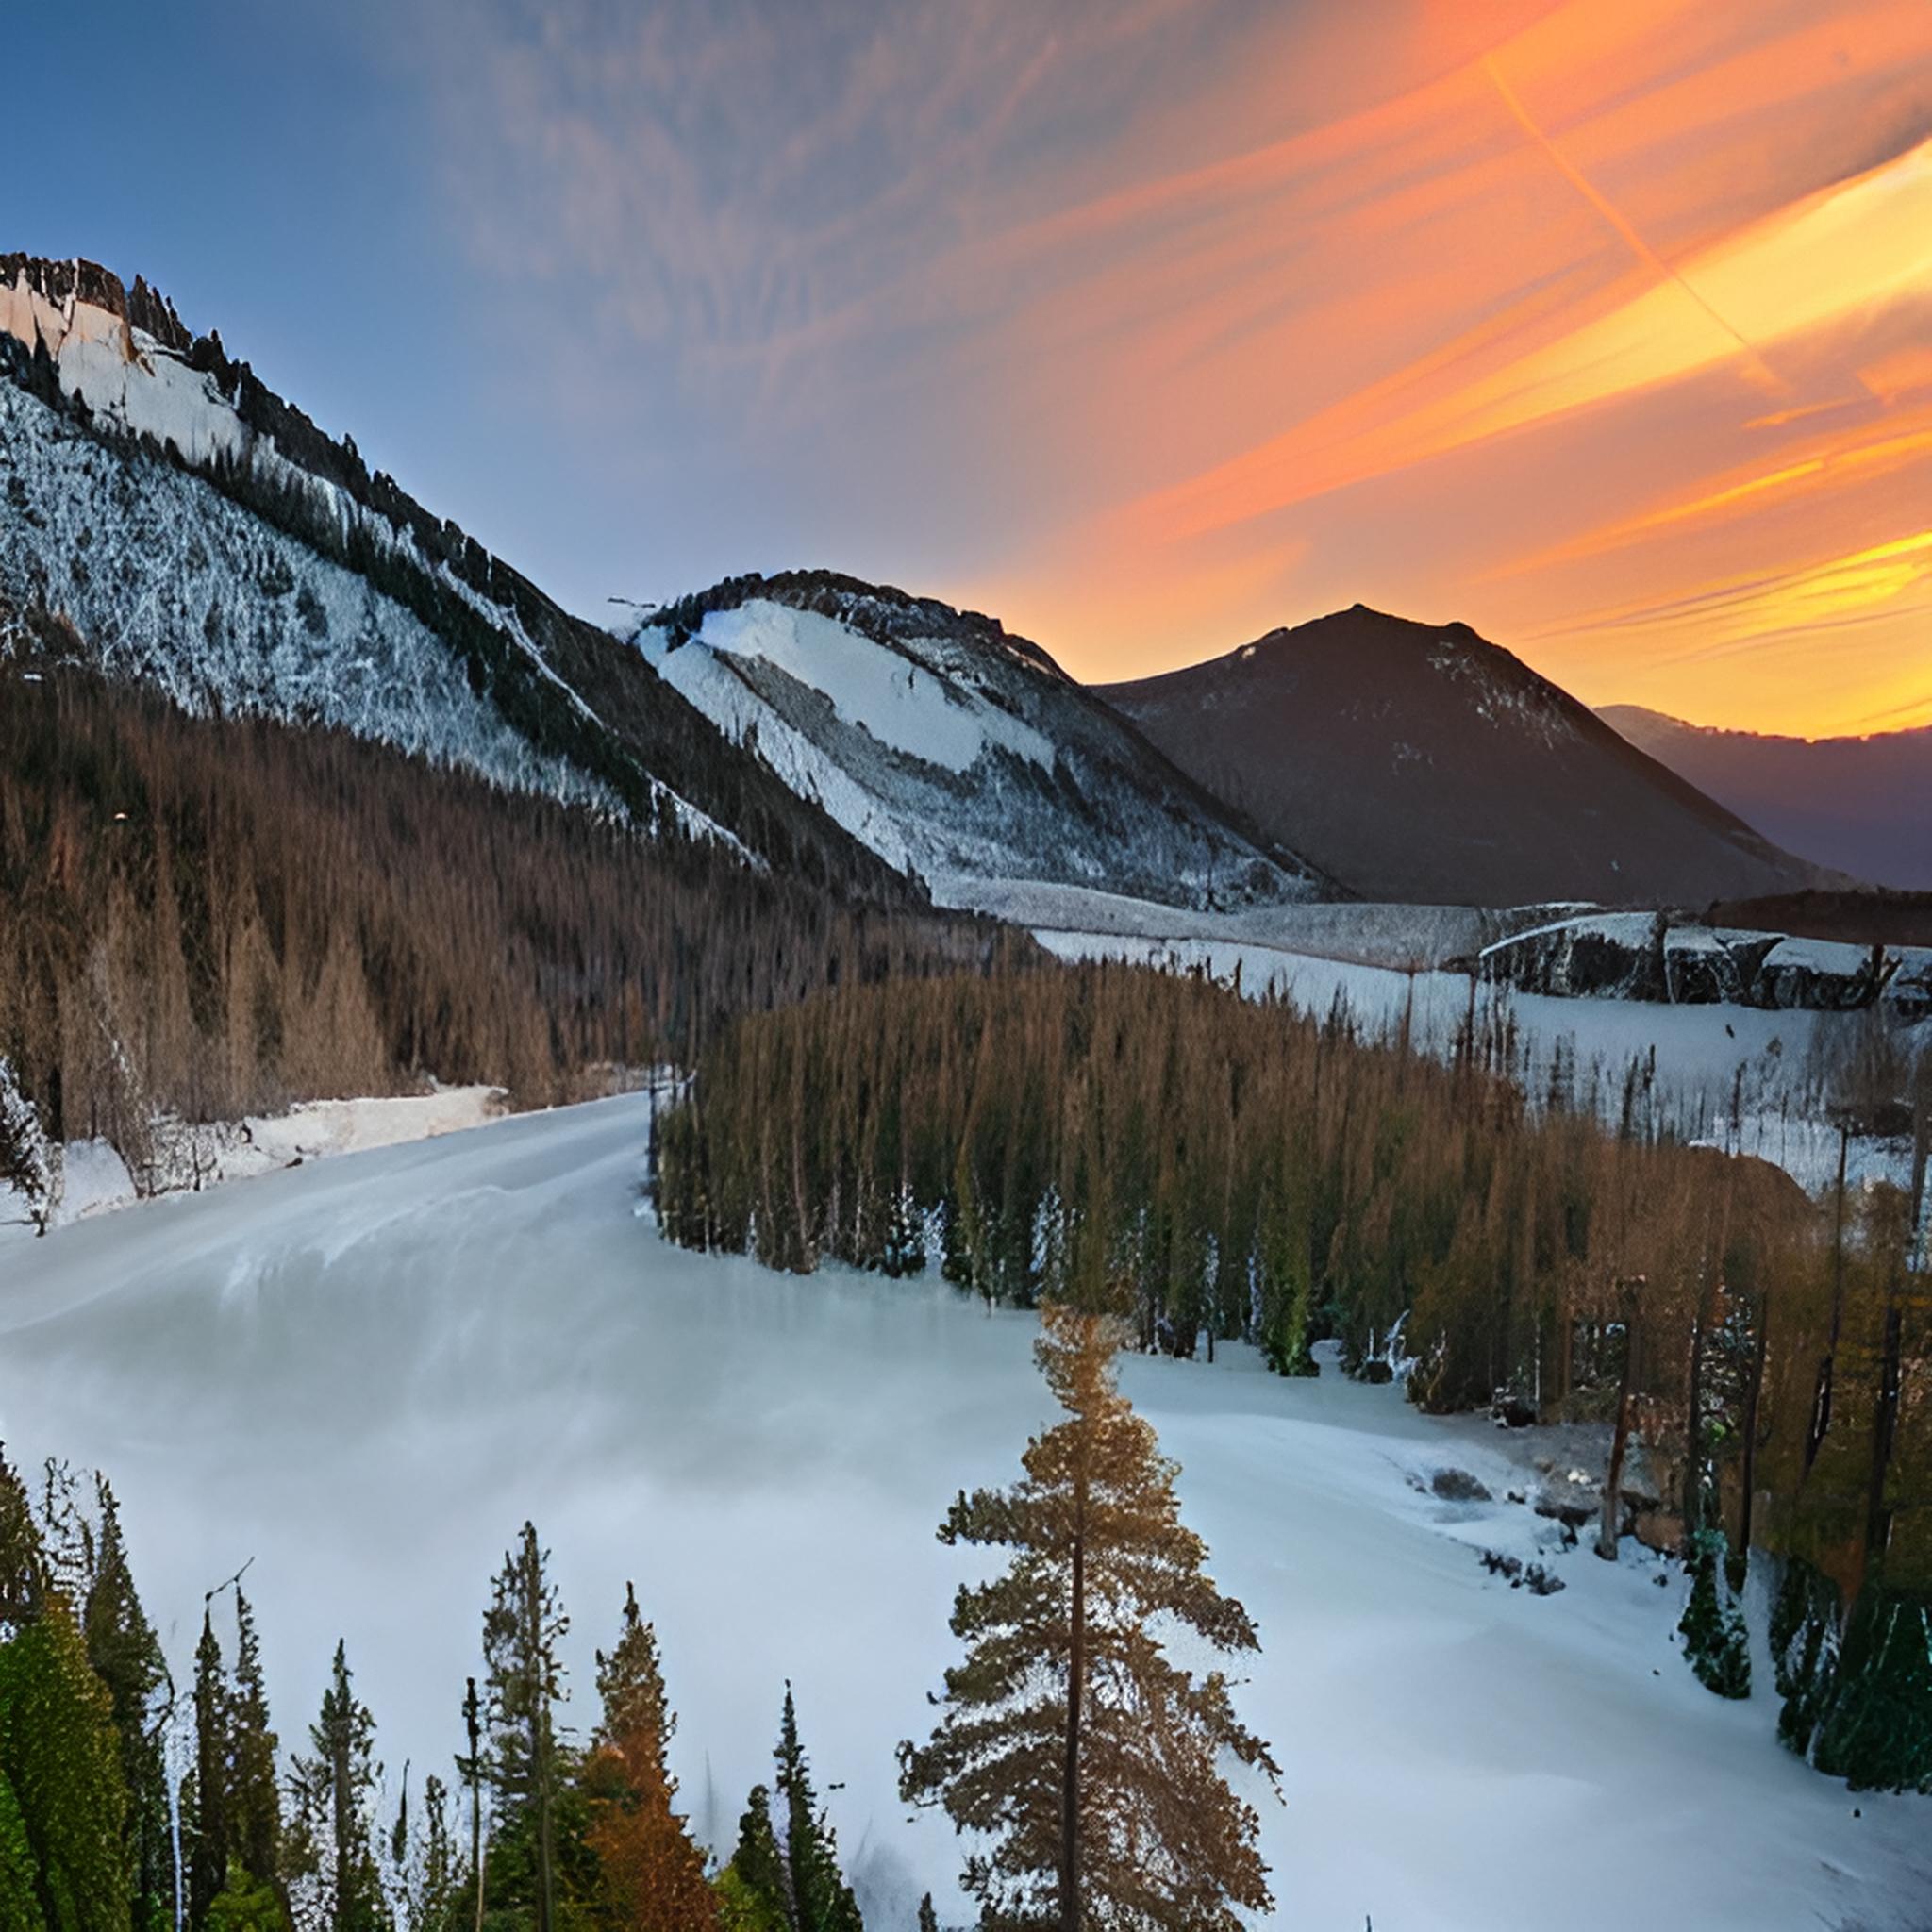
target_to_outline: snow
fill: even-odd
[[[299,1103],[285,1113],[203,1124],[160,1115],[150,1125],[152,1158],[144,1176],[149,1196],[204,1189],[321,1158],[387,1147],[472,1127],[501,1116],[508,1109],[505,1089],[487,1085],[447,1087],[435,1083],[421,1094],[320,1100]],[[53,1157],[48,1220],[55,1226],[138,1204],[142,1195],[120,1153],[107,1141],[71,1141]],[[30,1202],[0,1187],[0,1241],[30,1238],[35,1232]]]
[[[55,1217],[58,1222],[68,1222],[131,1204],[136,1198],[135,1185],[122,1156],[105,1139],[69,1142],[61,1151]]]
[[[447,1773],[489,1578],[526,1513],[556,1553],[579,1724],[592,1716],[591,1648],[610,1640],[627,1577],[658,1624],[681,1725],[673,1758],[701,1835],[727,1843],[749,1783],[767,1775],[782,1679],[795,1682],[808,1749],[875,1925],[907,1925],[925,1886],[958,1924],[956,1843],[942,1820],[897,1803],[891,1746],[931,1721],[924,1697],[955,1653],[943,1623],[965,1559],[932,1536],[958,1487],[1008,1481],[1048,1401],[1029,1360],[1030,1319],[985,1313],[935,1283],[891,1284],[833,1270],[801,1280],[664,1248],[636,1206],[645,1105],[632,1096],[330,1161],[64,1228],[0,1258],[0,1432],[22,1462],[51,1453],[106,1468],[118,1486],[142,1591],[185,1682],[204,1591],[249,1558],[276,1721],[285,1741],[311,1718],[339,1634],[379,1721],[384,1761]],[[1475,1548],[1538,1551],[1550,1527],[1519,1505],[1444,1505],[1407,1480],[1453,1464],[1506,1492],[1516,1443],[1470,1423],[1432,1423],[1387,1389],[1272,1378],[1240,1349],[1212,1365],[1130,1359],[1124,1382],[1181,1463],[1183,1509],[1210,1543],[1216,1578],[1257,1616],[1265,1646],[1240,1706],[1284,1762],[1288,1806],[1262,1807],[1282,1924],[1464,1932],[1624,1932],[1635,1919],[1712,1932],[1923,1925],[1928,1874],[1924,1801],[1850,1797],[1777,1748],[1769,1697],[1729,1707],[1697,1687],[1672,1644],[1682,1586],[1655,1560],[1542,1553],[1568,1589],[1540,1599],[1484,1574]]]
[[[410,612],[358,576],[270,528],[199,478],[144,456],[112,451],[9,382],[0,379],[0,480],[15,496],[18,513],[0,517],[0,601],[67,614],[107,674],[139,677],[188,710],[256,713],[345,729],[440,761],[464,765],[506,787],[604,805],[608,794],[563,760],[537,753],[468,682],[457,655]]]
[[[698,635],[702,646],[725,658],[760,659],[825,696],[840,715],[887,747],[958,774],[983,755],[989,740],[1049,771],[1054,763],[1054,747],[1047,738],[989,702],[975,702],[911,658],[819,613],[755,598],[738,608],[708,613]],[[684,647],[678,652],[658,654],[654,662],[676,666]]]

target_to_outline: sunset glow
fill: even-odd
[[[1055,361],[1067,425],[1111,478],[1142,482],[1043,536],[1025,563],[977,591],[1090,675],[1145,672],[1356,598],[1426,617],[1464,617],[1592,700],[1641,702],[1704,722],[1815,734],[1932,722],[1932,13],[1918,6],[1713,9],[1652,1],[1611,23],[1594,7],[1558,8],[1412,91],[1276,145],[1091,203],[1002,245],[1056,257],[1062,271],[1009,329],[1016,359]]]
[[[1592,703],[1640,703],[1702,723],[1815,735],[1932,722],[1932,588],[1918,541],[1932,525],[1932,3],[1916,0],[949,0],[884,8],[865,0],[412,0],[239,11],[234,61],[315,76],[289,120],[130,12],[113,114],[135,125],[159,65],[227,198],[155,197],[106,149],[69,155],[24,246],[144,273],[381,464],[581,613],[680,593],[743,571],[825,566],[993,612],[1088,679],[1121,680],[1185,664],[1357,601],[1428,621],[1465,620]],[[49,72],[83,58],[79,40],[47,15]]]

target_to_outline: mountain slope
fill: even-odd
[[[641,653],[663,679],[888,861],[925,877],[941,903],[977,905],[1004,881],[1042,881],[1195,908],[1268,904],[1317,896],[1324,886],[1312,868],[1260,840],[1030,641],[1008,635],[995,620],[824,572],[739,577],[644,618],[632,634]]]
[[[1183,769],[1352,891],[1369,899],[1499,905],[1574,898],[1610,904],[1685,903],[1813,884],[1819,874],[1624,741],[1578,702],[1464,625],[1424,625],[1357,607],[1291,629],[1277,630],[1220,658],[1156,677],[1097,689]]]
[[[1701,727],[1638,706],[1601,707],[1598,715],[1632,743],[1792,851],[1883,886],[1932,890],[1932,726],[1866,737],[1814,740]]]
[[[434,519],[386,475],[369,472],[351,441],[333,441],[226,354],[217,336],[192,337],[167,302],[138,278],[131,291],[95,264],[0,257],[0,651],[50,653],[158,688],[190,710],[244,712],[336,726],[480,772],[502,784],[618,808],[642,828],[741,842],[757,860],[805,879],[887,900],[915,897],[873,854],[723,736],[635,653],[566,611],[451,524]]]

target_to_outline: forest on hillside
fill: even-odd
[[[650,837],[622,819],[521,794],[349,737],[250,718],[190,718],[156,696],[76,670],[0,663],[0,1052],[51,1141],[106,1138],[141,1178],[157,1114],[222,1121],[310,1098],[404,1091],[426,1078],[500,1083],[524,1106],[596,1092],[610,1072],[684,1057],[729,1014],[764,1009],[837,984],[973,966],[1025,948],[987,923],[922,909],[848,905],[664,820]]]
[[[1932,1286],[1924,1237],[1932,1065],[1920,1059],[1909,1091],[1917,1136],[1910,1187],[1838,1188],[1822,1207],[1770,1164],[1661,1139],[1650,1125],[1634,1068],[1620,1109],[1530,1100],[1505,1074],[1507,1041],[1467,1034],[1448,1064],[1359,1036],[1345,1013],[1322,1022],[1209,980],[1100,965],[841,990],[733,1024],[707,1044],[682,1102],[658,1120],[653,1157],[659,1222],[671,1239],[807,1273],[826,1259],[899,1275],[937,1263],[959,1289],[1008,1306],[1063,1302],[1124,1317],[1142,1345],[1190,1355],[1221,1338],[1252,1341],[1282,1374],[1306,1373],[1314,1341],[1338,1336],[1355,1374],[1406,1382],[1423,1407],[1613,1424],[1599,1545],[1612,1553],[1623,1525],[1623,1471],[1637,1441],[1657,1479],[1643,1530],[1693,1563],[1712,1686],[1738,1695],[1743,1628],[1735,1600],[1749,1550],[1782,1561],[1776,1644],[1786,1739],[1824,1768],[1880,1786],[1932,1785]]]

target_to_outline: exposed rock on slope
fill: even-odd
[[[664,680],[892,865],[919,873],[943,904],[980,905],[991,884],[1026,879],[1198,908],[1224,908],[1316,897],[1325,882],[1289,852],[1269,846],[1030,641],[1008,635],[996,620],[824,572],[737,578],[648,616],[633,632],[641,652]]]
[[[1482,951],[1478,967],[1483,977],[1530,992],[1561,996],[1597,996],[1692,1005],[1724,1003],[1773,1010],[1854,1011],[1880,1004],[1902,1023],[1916,1023],[1932,1014],[1932,948],[1826,941],[1781,932],[1674,923],[1659,912],[1596,913],[1554,923],[1498,941]]]
[[[1795,853],[1885,886],[1932,890],[1932,726],[1864,737],[1812,740],[1699,727],[1639,706],[1602,707],[1598,714],[1623,737]]]
[[[1370,899],[1500,906],[1542,900],[1690,905],[1814,883],[1819,875],[1619,737],[1578,702],[1464,625],[1424,625],[1357,607],[1292,629],[1277,630],[1218,659],[1160,676],[1098,689],[1183,769],[1354,892]]]

